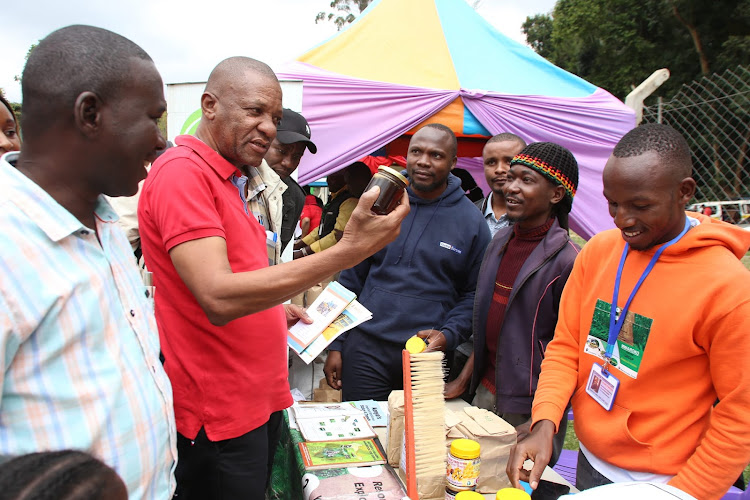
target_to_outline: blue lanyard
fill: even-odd
[[[660,247],[658,249],[652,258],[633,289],[625,305],[620,313],[619,319],[616,320],[617,303],[619,292],[621,277],[624,266],[629,249],[629,245],[626,242],[616,275],[612,303],[610,313],[610,320],[608,342],[607,348],[605,354],[605,361],[608,362],[613,353],[614,347],[624,322],[631,303],[638,290],[655,265],[664,250],[676,243],[684,236],[691,226],[690,221],[686,216],[684,228],[680,234]]]

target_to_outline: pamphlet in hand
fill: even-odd
[[[347,307],[332,323],[301,352],[298,352],[299,357],[308,365],[341,334],[351,329],[372,318],[372,313],[362,305],[355,298]]]
[[[355,299],[356,295],[335,281],[329,284],[312,304],[307,308],[306,312],[314,322],[309,325],[299,321],[288,330],[288,344],[299,354],[335,320],[344,310],[351,301]]]

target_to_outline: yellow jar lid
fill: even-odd
[[[461,459],[473,459],[480,456],[480,447],[479,443],[473,440],[465,439],[456,439],[452,441],[450,448],[450,453],[454,456]]]
[[[423,339],[415,335],[408,339],[405,345],[406,350],[413,354],[417,354],[423,352],[426,348],[426,344]]]
[[[382,171],[394,176],[398,179],[403,182],[405,186],[409,186],[409,182],[407,178],[402,175],[399,171],[393,168],[386,166],[379,166],[377,170]]]
[[[461,491],[456,494],[455,500],[484,500],[484,496],[481,494],[474,491]]]
[[[503,488],[496,493],[496,500],[530,500],[531,497],[526,491],[514,488]]]

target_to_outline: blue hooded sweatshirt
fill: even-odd
[[[444,333],[447,343],[446,350],[452,350],[470,336],[474,298],[478,275],[484,252],[491,238],[487,225],[480,211],[464,194],[458,178],[450,173],[446,189],[437,199],[425,200],[415,195],[411,188],[407,189],[412,210],[402,223],[398,238],[383,249],[354,267],[342,272],[339,282],[357,294],[359,302],[373,313],[373,318],[358,327],[361,332],[385,341],[402,344],[420,330],[436,329]],[[341,350],[346,337],[345,333],[330,345],[330,350]]]

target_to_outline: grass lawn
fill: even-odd
[[[572,422],[570,422],[566,433],[564,445],[564,449],[575,450],[579,450],[579,443],[574,431]],[[571,232],[571,239],[581,247],[585,245],[586,241],[575,233]],[[745,469],[743,473],[745,484],[748,485],[750,478],[750,463]],[[750,270],[750,251],[742,258],[742,262],[746,268]]]

